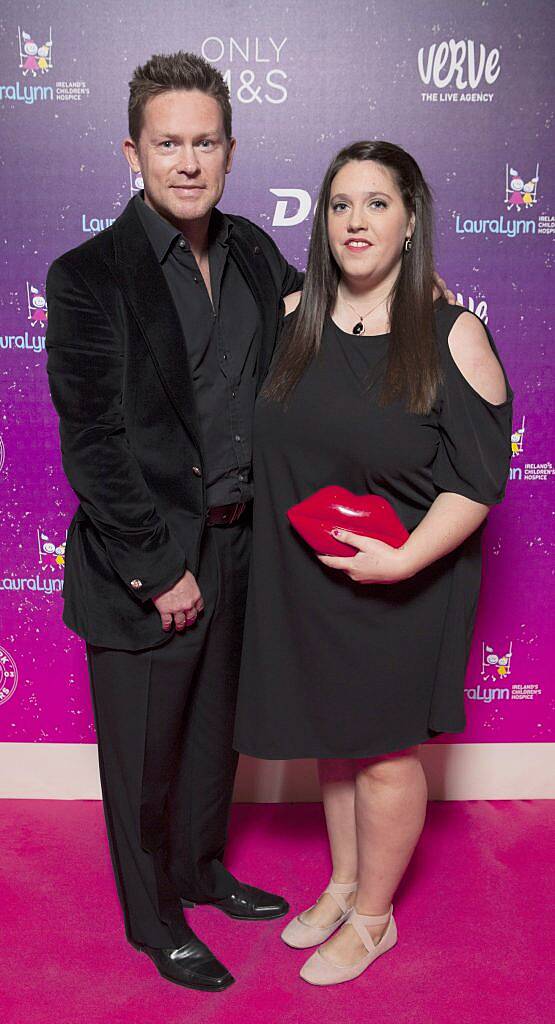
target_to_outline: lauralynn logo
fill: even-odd
[[[0,580],[0,590],[15,592],[27,591],[46,594],[60,593],[63,588],[63,571],[65,560],[66,539],[60,543],[53,542],[44,529],[38,527],[36,533],[36,541],[38,548],[38,565],[41,571],[32,576],[6,576]]]
[[[482,655],[481,684],[464,690],[466,697],[470,700],[488,703],[501,700],[531,700],[541,696],[542,690],[539,684],[529,682],[525,683],[513,681],[513,640],[502,647],[495,647],[487,642],[482,642]]]
[[[24,76],[36,77],[50,71],[52,67],[52,31],[50,27],[48,39],[39,46],[29,33],[18,27],[18,34],[20,66]]]
[[[129,167],[129,188],[131,199],[137,194],[144,189],[144,181],[141,173],[132,171],[131,167]]]
[[[114,223],[116,218],[112,217],[103,218],[94,216],[90,217],[86,214],[82,214],[81,227],[84,234],[96,234],[104,230],[109,227]]]
[[[508,650],[500,655],[495,652],[492,646],[482,643],[482,669],[481,674],[483,683],[498,684],[485,686],[481,684],[465,689],[465,694],[468,699],[488,703],[497,700],[510,699],[510,688],[501,684],[511,675],[512,645],[511,640]]]
[[[44,101],[53,101],[55,97],[55,90],[53,85],[48,82],[49,74],[53,66],[52,53],[53,44],[51,27],[47,34],[43,32],[30,31],[28,27],[18,26],[17,33],[18,65],[23,81],[19,80],[12,84],[0,84],[0,99],[19,101],[29,105]]]
[[[521,425],[515,430],[513,432],[511,436],[511,452],[512,458],[516,458],[522,455],[524,449],[525,421],[525,417],[523,414]]]
[[[89,95],[90,91],[86,82],[79,80],[70,81],[58,80],[52,83],[50,73],[53,67],[53,39],[51,26],[47,32],[28,25],[19,25],[17,31],[18,65],[22,80],[7,84],[0,84],[0,100],[18,101],[30,105],[44,101],[79,101]]]
[[[501,71],[500,58],[500,50],[496,48],[488,49],[482,42],[478,43],[469,39],[456,40],[452,38],[420,48],[418,52],[417,65],[421,81],[428,89],[420,94],[423,102],[437,103],[492,102],[494,98],[494,92],[491,88],[496,82]]]
[[[11,335],[0,335],[0,350],[11,350],[23,352],[42,352],[45,348],[46,330],[48,318],[47,304],[44,289],[33,282],[26,281],[26,296],[25,303],[27,311],[26,319],[28,327],[19,334]]]
[[[538,222],[530,216],[538,201],[539,163],[535,167],[535,172],[528,178],[519,177],[513,165],[506,164],[504,174],[504,186],[503,199],[508,216],[501,212],[497,217],[479,218],[466,217],[456,212],[453,214],[456,234],[499,235],[511,238],[525,234],[547,233],[551,233],[549,226],[553,220],[552,230],[555,231],[555,219],[546,216],[539,218]]]
[[[63,571],[65,564],[65,560],[66,540],[58,544],[52,541],[48,535],[39,527],[37,530],[37,537],[39,564],[44,571],[48,570],[53,573]]]
[[[519,214],[524,210],[530,210],[537,202],[537,188],[539,180],[539,164],[536,165],[536,175],[525,181],[518,171],[511,167],[507,163],[505,174],[505,204],[508,211],[514,210]]]
[[[18,681],[18,673],[17,666],[13,657],[3,646],[0,646],[0,705],[5,704],[13,695],[16,689]]]
[[[47,306],[44,290],[40,289],[30,282],[26,282],[27,295],[28,319],[33,327],[39,326],[46,326],[48,317]]]
[[[511,675],[511,663],[513,652],[513,645],[511,640],[508,649],[500,655],[495,651],[493,647],[485,643],[482,644],[482,666],[481,675],[484,680],[502,681],[506,678]]]
[[[511,437],[511,455],[510,480],[518,482],[524,481],[529,483],[546,482],[555,475],[555,468],[552,461],[541,461],[537,462],[523,461],[522,457],[529,449],[530,437],[525,415],[523,415],[519,425],[514,428]],[[540,432],[542,438],[546,436],[546,432]]]

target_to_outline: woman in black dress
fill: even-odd
[[[509,469],[512,392],[489,331],[471,312],[433,300],[432,209],[429,190],[415,161],[399,147],[383,142],[361,142],[340,151],[325,175],[315,216],[304,291],[288,297],[282,335],[266,386],[256,405],[254,435],[254,541],[235,737],[237,750],[260,758],[318,758],[333,869],[332,880],[315,905],[290,921],[281,937],[294,947],[320,946],[303,967],[301,977],[314,984],[333,984],[354,978],[397,941],[391,900],[417,843],[425,818],[427,791],[418,745],[440,733],[461,731],[465,725],[463,686],[480,584],[481,536],[489,507],[502,500]],[[318,557],[294,532],[285,516],[288,508],[329,484],[387,497],[411,535],[401,549],[340,531],[337,536],[358,549],[354,558]]]

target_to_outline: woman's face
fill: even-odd
[[[332,179],[327,217],[328,238],[332,254],[343,276],[362,282],[365,277],[372,284],[384,279],[399,266],[406,237],[411,237],[414,226],[414,215],[407,212],[393,174],[386,167],[374,161],[349,161]]]

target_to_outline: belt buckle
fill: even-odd
[[[246,507],[246,503],[237,503],[235,506],[233,511],[228,522],[232,524],[238,520],[243,513]]]

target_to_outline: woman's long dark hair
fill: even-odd
[[[328,167],[320,191],[312,230],[305,281],[300,303],[290,331],[286,331],[272,371],[263,392],[268,398],[283,401],[296,385],[308,365],[318,353],[325,317],[333,309],[341,273],[331,253],[327,228],[327,221],[332,181],[348,162],[369,160],[381,164],[391,171],[399,189],[407,212],[415,214],[411,252],[403,252],[400,272],[392,290],[389,301],[390,341],[387,363],[379,401],[383,405],[398,399],[403,399],[409,412],[426,414],[430,412],[441,378],[438,352],[435,339],[433,308],[433,217],[431,193],[415,160],[400,147],[384,141],[361,141],[350,145],[339,152]]]

